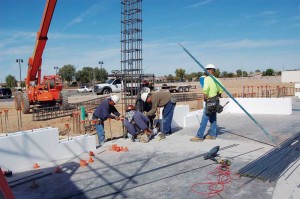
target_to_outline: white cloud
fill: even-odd
[[[256,16],[272,16],[276,14],[276,12],[274,11],[264,11],[260,13]]]
[[[259,48],[268,47],[283,46],[294,45],[296,46],[300,44],[300,40],[248,40],[247,39],[243,40],[230,42],[224,41],[213,41],[205,42],[200,46],[203,48],[210,48],[229,49],[244,49]]]
[[[95,4],[90,7],[85,11],[83,12],[68,23],[66,25],[64,28],[64,30],[65,30],[74,25],[82,22],[83,20],[84,22],[84,18],[88,16],[93,15],[97,13],[101,12],[101,10],[105,9],[101,3],[97,3]]]
[[[193,8],[200,7],[213,1],[214,0],[204,0],[198,3],[193,4],[185,7],[186,8]]]

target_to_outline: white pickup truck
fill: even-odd
[[[95,85],[93,90],[95,94],[99,95],[102,94],[108,94],[114,92],[116,93],[121,92],[121,80],[119,79],[108,79],[106,83],[98,84]]]
[[[78,93],[82,92],[86,93],[87,92],[92,92],[93,90],[92,89],[87,87],[88,86],[83,86],[78,89],[77,90]]]

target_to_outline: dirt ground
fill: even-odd
[[[74,136],[86,133],[91,134],[95,133],[94,129],[85,131],[82,124],[80,133],[75,132],[73,128],[74,118],[70,116],[63,117],[45,121],[32,121],[32,114],[21,114],[15,110],[14,106],[14,102],[6,102],[0,101],[1,120],[0,123],[1,127],[0,132],[5,134],[15,132],[19,130],[28,130],[45,127],[49,126],[58,128],[62,139],[70,136]],[[243,85],[244,87],[244,93],[257,93],[259,89],[263,89],[267,86],[269,88],[276,89],[277,86],[282,87],[291,88],[291,93],[295,84],[289,83],[280,83],[280,77],[258,77],[256,78],[232,78],[220,79],[223,84],[228,91],[232,94],[238,94],[243,92]],[[109,139],[112,137],[121,137],[123,134],[122,123],[119,121],[111,120],[111,122],[107,121],[105,122],[105,126],[106,138]],[[180,102],[177,104],[184,104],[190,106],[190,111],[193,111],[202,108],[202,101],[189,101],[187,102]],[[87,100],[96,97],[92,93],[91,95],[79,96],[73,96],[69,97],[69,103]],[[185,83],[179,83],[182,84],[191,85],[193,89],[190,91],[193,93],[201,93],[202,90],[198,82],[189,82]],[[121,112],[121,105],[117,105],[117,109]],[[6,112],[3,110],[9,110]],[[67,128],[68,125],[71,128]]]

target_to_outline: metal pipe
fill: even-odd
[[[191,53],[180,44],[179,44],[188,55],[204,70],[214,81],[217,85],[221,87],[228,96],[244,111],[248,116],[267,136],[277,147],[278,145],[274,138],[259,124],[248,112],[248,111],[245,110],[243,106],[239,105],[241,104],[237,102],[237,101],[223,85],[218,81],[217,81],[215,77],[208,72],[205,68]]]

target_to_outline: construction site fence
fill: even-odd
[[[278,87],[264,86],[244,86],[243,88],[243,92],[241,93],[232,93],[233,97],[239,98],[279,98],[291,96],[295,96],[295,92],[299,92],[300,91],[299,87],[298,89],[293,87],[282,87],[276,86]]]
[[[32,118],[33,121],[40,121],[52,119],[72,115],[75,111],[79,111],[82,106],[84,107],[84,108],[87,112],[94,109],[104,100],[108,98],[109,97],[102,97],[77,103],[69,103],[68,106],[64,107],[55,106],[53,107],[39,108],[35,108],[33,109]]]

